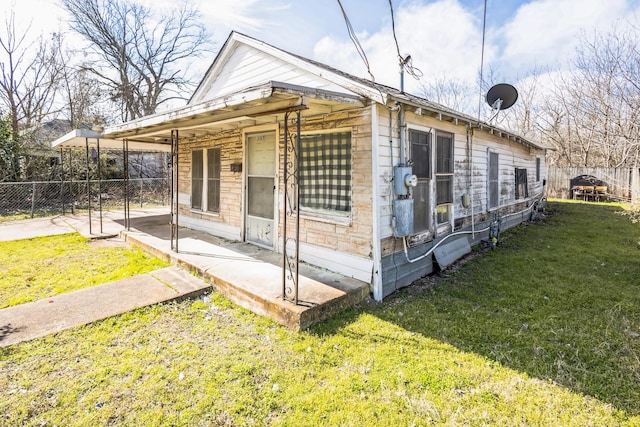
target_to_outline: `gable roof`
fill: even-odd
[[[238,86],[239,82],[226,80],[229,72],[244,77],[248,69],[254,69],[251,73],[255,74],[251,86],[265,83],[269,81],[279,81],[301,86],[315,87],[330,91],[337,91],[367,98],[380,103],[386,102],[382,93],[375,87],[363,80],[328,66],[288,52],[261,41],[238,32],[232,31],[187,104],[197,103],[228,94],[246,88],[246,84]],[[272,63],[277,63],[280,67],[273,67]],[[264,56],[265,61],[260,61],[260,56]],[[258,74],[255,69],[259,70]]]
[[[427,112],[441,119],[465,123],[475,126],[504,138],[542,149],[550,149],[540,144],[535,143],[506,130],[485,122],[480,122],[474,117],[429,100],[371,80],[355,76],[330,66],[281,49],[259,40],[238,32],[232,31],[190,99],[188,104],[202,102],[215,97],[226,95],[225,89],[232,90],[234,86],[221,81],[225,68],[234,69],[242,64],[228,63],[241,46],[247,46],[253,50],[249,53],[255,57],[256,53],[262,53],[269,56],[271,60],[277,60],[292,65],[294,69],[300,70],[300,74],[294,75],[289,74],[290,79],[301,78],[303,73],[309,80],[316,79],[303,85],[329,86],[331,91],[340,91],[370,99],[383,105],[398,102],[413,106]],[[259,74],[265,81],[272,80],[285,81],[267,72]],[[250,66],[256,66],[256,60],[252,58]]]

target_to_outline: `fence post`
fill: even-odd
[[[34,218],[35,202],[35,200],[36,184],[34,180],[32,183],[32,194],[31,213],[31,218]]]

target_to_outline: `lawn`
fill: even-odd
[[[0,422],[9,425],[83,426],[87,425],[202,426],[279,425],[287,426],[536,425],[597,426],[640,425],[640,227],[615,204],[551,203],[552,216],[541,222],[504,233],[499,249],[475,256],[438,277],[429,277],[379,303],[363,304],[307,331],[296,333],[230,304],[217,293],[200,300],[158,305],[0,350]]]
[[[62,235],[4,242],[0,242],[0,309],[18,304],[35,300],[148,272],[169,264],[138,249],[110,241],[96,240],[92,241],[74,233]]]

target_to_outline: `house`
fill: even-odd
[[[235,241],[247,242],[282,253],[296,265],[300,260],[368,283],[376,301],[438,268],[444,268],[469,251],[471,246],[527,219],[543,195],[546,147],[422,98],[345,73],[328,66],[285,51],[245,35],[233,31],[186,106],[104,129],[103,138],[141,143],[172,145],[175,199],[172,208],[174,223]]]

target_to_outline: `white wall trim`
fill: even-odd
[[[241,229],[230,225],[219,222],[196,218],[182,214],[179,217],[179,221],[180,225],[197,231],[201,231],[216,236],[235,241],[241,241]]]
[[[373,260],[359,257],[349,254],[313,245],[300,242],[300,259],[311,264],[367,283],[371,283],[371,274],[373,266]]]
[[[379,172],[379,142],[378,115],[377,103],[372,103],[371,109],[372,155],[372,213],[373,235],[372,250],[373,248],[373,259],[371,283],[375,301],[382,301],[383,297],[382,269],[381,258],[381,241],[379,224],[380,220],[380,195],[378,181],[380,179]]]

